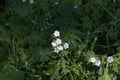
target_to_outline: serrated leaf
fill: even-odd
[[[22,16],[24,17],[29,15],[32,11],[32,6],[29,2],[28,0],[26,1],[28,2],[22,2],[22,0],[9,0],[8,4],[9,3],[10,4],[9,7],[14,11],[17,13],[18,13]]]
[[[35,48],[34,51],[33,55],[36,60],[39,61],[44,61],[42,62],[47,61],[49,60],[48,54],[49,56],[50,52],[49,49],[43,48],[39,46]]]
[[[11,72],[10,71],[8,78],[10,80],[24,80],[24,72],[16,70]]]
[[[89,63],[89,59],[92,57],[95,57],[95,53],[93,51],[89,51],[85,54],[86,57],[86,61],[87,59]]]

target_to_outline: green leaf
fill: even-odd
[[[8,79],[4,74],[0,73],[0,80],[8,80]]]
[[[8,78],[10,80],[24,80],[24,72],[17,70],[10,72]]]
[[[86,59],[87,61],[88,59],[88,63],[91,57],[95,57],[95,53],[93,51],[89,51],[85,54],[86,56],[85,55]]]
[[[32,11],[32,6],[29,2],[29,0],[25,0],[28,2],[22,2],[22,0],[9,0],[8,3],[10,4],[9,7],[11,9],[17,13],[19,13],[21,17],[22,15],[24,17],[29,15]]]
[[[45,48],[43,48],[40,46],[36,47],[35,47],[34,51],[33,56],[37,61],[42,61],[40,62],[44,61],[42,62],[47,61],[49,60],[48,54],[49,56],[50,54],[50,53],[49,49]]]

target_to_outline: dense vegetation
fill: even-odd
[[[0,5],[0,80],[119,80],[120,76],[120,0],[1,0]],[[55,51],[56,47],[59,51]]]

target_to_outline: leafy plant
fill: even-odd
[[[0,4],[0,76],[1,80],[59,80],[119,80],[120,76],[119,69],[120,63],[120,32],[120,5],[120,1],[118,0],[78,0],[2,0]],[[54,33],[56,31],[61,34],[56,36]],[[110,63],[107,59],[109,56],[111,61]],[[113,61],[112,59],[111,57],[113,57]]]

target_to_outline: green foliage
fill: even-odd
[[[0,80],[119,80],[120,76],[120,46],[120,7],[120,0],[33,0],[33,3],[30,3],[30,0],[22,1],[24,0],[5,0],[0,3]],[[55,53],[51,44],[54,38],[53,32],[56,30],[60,31],[60,38],[62,39],[62,43],[69,42],[69,48],[62,51],[58,53]],[[97,66],[90,61],[91,57],[95,57],[101,61],[101,65]],[[107,62],[107,56],[113,56],[115,60],[111,63]]]
[[[116,76],[112,75],[114,74],[109,74],[108,70],[109,72],[108,67],[108,63],[106,67],[104,70],[100,69],[100,72],[99,72],[101,76],[100,76],[98,80],[116,80]],[[103,73],[102,74],[102,72],[103,72]]]

